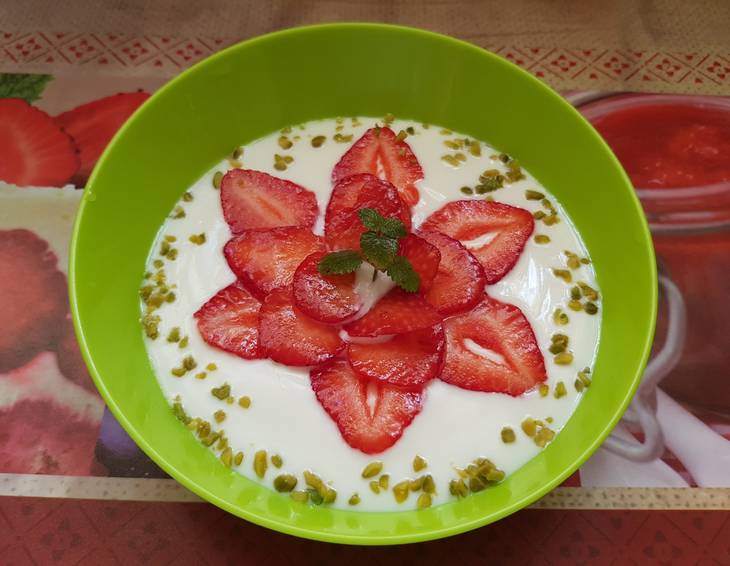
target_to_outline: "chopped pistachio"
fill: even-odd
[[[176,206],[173,211],[171,217],[173,219],[180,219],[185,217],[186,216],[185,211],[181,206]]]
[[[415,133],[414,127],[410,126],[406,128],[406,132],[410,135],[414,135]]]
[[[568,365],[572,363],[574,358],[573,354],[567,351],[563,351],[554,356],[554,362],[559,365]]]
[[[470,478],[468,484],[470,491],[475,492],[479,492],[484,490],[487,486],[485,481],[480,478],[475,476]]]
[[[206,241],[206,237],[205,233],[199,233],[201,234],[197,234],[191,235],[188,240],[194,244],[199,245],[203,245]]]
[[[533,213],[533,217],[537,220],[540,220],[545,218],[546,216],[545,212],[543,211],[536,211]]]
[[[430,494],[424,492],[419,495],[416,505],[418,509],[424,509],[430,507],[432,503],[432,498]]]
[[[293,146],[293,142],[285,135],[283,135],[278,138],[277,142],[280,147],[285,150],[289,149]]]
[[[220,455],[220,459],[226,467],[231,467],[233,460],[233,453],[231,447],[226,447]]]
[[[343,134],[338,133],[333,136],[333,140],[338,143],[347,143],[351,142],[353,138],[352,134],[347,135],[343,135]]]
[[[185,202],[190,202],[194,200],[193,194],[188,191],[186,191],[182,196],[182,200]]]
[[[369,478],[373,477],[377,475],[382,471],[383,465],[381,461],[375,461],[377,462],[372,462],[365,466],[365,467],[362,471],[361,476],[364,478]]]
[[[231,396],[232,397],[228,397],[225,401],[228,405],[232,405],[235,401],[233,397]]]
[[[238,160],[242,157],[244,152],[243,148],[239,146],[232,151],[231,158],[234,160]]]
[[[179,327],[173,327],[170,331],[167,337],[167,341],[171,343],[179,342],[180,338],[180,331]]]
[[[206,365],[206,370],[210,371],[214,371],[217,369],[217,365],[214,363],[210,363]]]
[[[250,397],[247,396],[243,396],[239,398],[238,402],[239,406],[245,409],[249,408],[251,405],[251,401]]]
[[[528,200],[541,200],[544,198],[544,194],[538,191],[532,190],[526,190],[525,193],[525,198]]]
[[[163,267],[164,263],[163,261],[159,259],[155,259],[153,262],[153,266],[158,269]]]
[[[328,486],[322,495],[323,502],[326,504],[332,503],[336,500],[337,494],[336,490],[333,489],[329,487]]]
[[[436,491],[435,483],[432,476],[428,474],[424,476],[422,488],[423,492],[430,494],[434,494]]]
[[[220,400],[224,400],[230,396],[230,391],[231,389],[229,384],[225,383],[223,385],[211,389],[211,394]]]
[[[558,325],[567,325],[569,322],[569,318],[567,314],[563,312],[560,308],[559,308],[554,311],[553,316],[553,322]]]
[[[358,505],[360,503],[361,499],[358,493],[354,493],[348,500],[348,504],[352,506]]]
[[[566,263],[569,268],[573,270],[580,269],[581,265],[579,257],[575,254],[566,250],[564,253],[566,256]]]
[[[406,131],[404,130],[400,130],[396,137],[397,140],[400,141],[404,141],[407,137],[408,135]]]
[[[205,372],[198,372],[200,373],[196,373],[194,377],[197,379],[201,380],[206,379],[207,375],[207,373]]]
[[[596,304],[592,302],[586,302],[584,306],[584,310],[587,314],[591,315],[595,315],[598,311],[598,308]]]
[[[543,218],[543,222],[545,225],[550,226],[560,222],[560,220],[557,214],[553,213]]]
[[[469,145],[469,150],[472,155],[477,157],[481,156],[481,147],[479,142],[477,141],[471,141]]]
[[[182,365],[185,369],[189,371],[196,368],[197,367],[197,363],[191,354],[182,359]]]
[[[534,440],[535,444],[542,448],[546,446],[555,436],[555,432],[547,427],[541,427],[535,436]]]
[[[390,124],[395,120],[395,116],[391,113],[386,113],[384,117],[384,121],[386,124]]]
[[[586,388],[590,386],[592,382],[590,378],[588,377],[587,373],[589,373],[589,368],[585,368],[584,370],[578,372],[577,375],[578,380],[582,383],[585,388],[586,386]]]
[[[283,460],[281,456],[277,454],[273,455],[272,455],[270,459],[273,466],[280,469],[283,464]]]
[[[312,147],[317,148],[321,147],[324,143],[326,140],[326,136],[322,135],[319,135],[312,138],[311,143]]]
[[[474,193],[473,189],[467,186],[463,186],[460,190],[463,194],[470,195],[471,195]]]
[[[564,397],[567,393],[567,391],[564,382],[560,381],[556,384],[554,392],[554,397],[557,399]]]
[[[167,256],[171,249],[172,249],[170,244],[167,240],[163,240],[160,245],[160,250],[159,252],[161,256]]]
[[[534,236],[534,241],[538,244],[547,244],[551,241],[549,236],[540,234]]]
[[[576,379],[574,382],[574,386],[575,390],[579,393],[583,391],[585,389],[585,385],[583,383],[580,379]]]
[[[226,419],[226,415],[225,411],[221,410],[217,410],[213,415],[214,419],[217,423],[221,423],[222,422]]]
[[[462,149],[464,144],[463,140],[457,139],[455,140],[443,140],[444,145],[450,148],[451,149],[457,150],[458,149]]]
[[[569,270],[561,269],[552,269],[554,276],[559,278],[563,280],[567,283],[572,283],[572,275]]]
[[[598,292],[590,286],[584,282],[578,282],[577,284],[582,294],[587,300],[592,301],[597,301],[599,297]]]
[[[176,418],[182,422],[187,425],[191,420],[191,419],[185,412],[181,402],[179,396],[177,396],[172,406],[172,411]]]
[[[449,490],[450,494],[456,497],[461,498],[468,496],[468,488],[462,479],[452,479],[449,484]]]
[[[579,300],[581,297],[581,292],[579,287],[577,286],[573,286],[570,291],[571,300]]]
[[[414,492],[419,490],[422,488],[424,480],[424,476],[421,476],[409,482],[409,489]]]
[[[395,499],[397,503],[402,503],[408,498],[410,481],[408,480],[404,480],[394,485],[392,489]]]
[[[255,453],[254,458],[253,467],[255,472],[257,476],[261,479],[265,476],[268,466],[267,456],[267,452],[264,450],[260,450]]]
[[[460,165],[460,161],[457,159],[455,155],[447,154],[446,154],[441,157],[442,160],[451,165],[455,167],[457,167]]]
[[[311,490],[307,490],[310,501],[315,505],[321,505],[323,502],[323,497],[318,491],[309,489]]]
[[[369,482],[369,486],[371,490],[375,495],[380,494],[381,489],[379,484],[378,481],[373,480]]]
[[[504,443],[513,443],[516,438],[514,430],[510,427],[504,427],[501,431],[501,438]]]
[[[387,474],[382,474],[378,480],[379,487],[383,490],[387,490],[389,486],[389,480],[390,476]]]
[[[212,179],[212,184],[215,190],[216,189],[220,189],[222,181],[223,175],[224,174],[220,171],[216,171]]]
[[[538,388],[539,394],[542,397],[546,397],[549,393],[549,386],[542,382]]]
[[[240,451],[235,454],[234,461],[235,466],[240,466],[243,461],[244,457],[244,453]]]
[[[280,474],[274,479],[273,484],[277,492],[291,492],[296,486],[298,482],[297,478],[293,475],[289,474]]]
[[[323,482],[319,476],[308,470],[305,470],[303,473],[306,485],[318,491],[325,487]]]
[[[412,465],[414,472],[418,472],[426,468],[427,467],[427,463],[425,459],[419,455],[417,455],[414,459]]]
[[[584,308],[581,302],[577,300],[572,300],[568,302],[568,306],[571,310],[576,311],[580,311]]]
[[[527,417],[522,421],[521,426],[522,430],[527,436],[532,437],[535,435],[537,428],[537,423],[531,417]]]

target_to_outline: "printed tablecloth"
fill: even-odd
[[[204,503],[167,476],[135,446],[104,407],[81,360],[68,321],[66,297],[42,312],[60,322],[55,332],[0,345],[0,564],[213,563],[288,563],[302,560],[364,563],[457,560],[465,562],[629,564],[633,563],[730,564],[730,386],[727,354],[699,367],[691,349],[664,339],[674,320],[670,292],[676,288],[688,312],[685,324],[690,337],[709,315],[692,279],[671,268],[672,261],[689,261],[663,233],[655,233],[660,265],[669,282],[663,292],[656,351],[664,347],[682,352],[658,389],[656,415],[667,439],[663,456],[645,464],[635,462],[602,448],[572,478],[533,506],[501,522],[449,540],[395,549],[356,549],[303,541],[257,528]],[[556,87],[586,115],[621,96],[606,91],[684,92],[695,96],[730,93],[730,48],[718,25],[730,22],[730,11],[723,3],[623,3],[590,11],[582,4],[446,2],[377,2],[369,5],[342,0],[331,2],[212,3],[206,8],[188,4],[119,2],[101,9],[84,2],[64,4],[37,2],[21,7],[0,6],[0,101],[20,98],[39,109],[39,123],[60,124],[77,107],[113,109],[95,126],[94,147],[81,148],[79,167],[53,182],[36,182],[32,176],[18,186],[0,182],[0,271],[0,307],[28,290],[2,285],[28,254],[40,253],[44,259],[28,268],[65,285],[68,239],[86,175],[102,147],[138,103],[182,69],[239,39],[288,25],[333,20],[380,20],[426,27],[451,33],[493,50]],[[698,250],[726,262],[708,274],[730,272],[730,240],[726,224],[707,231]],[[643,431],[629,415],[614,433],[632,444],[644,440]],[[727,320],[712,331],[720,346],[730,330]],[[699,379],[715,384],[710,394],[694,383]],[[11,310],[0,308],[0,328]],[[691,32],[704,25],[704,41]],[[727,298],[714,309],[730,310]]]

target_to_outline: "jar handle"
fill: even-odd
[[[665,343],[659,353],[651,360],[647,366],[636,394],[630,406],[633,417],[627,420],[637,420],[644,434],[644,442],[640,443],[628,441],[612,435],[607,438],[603,445],[607,450],[625,458],[637,462],[647,462],[657,458],[664,452],[664,442],[662,430],[656,415],[657,387],[660,382],[676,365],[681,357],[686,335],[686,308],[680,289],[667,277],[661,274],[658,279],[667,299],[668,307],[668,322]]]

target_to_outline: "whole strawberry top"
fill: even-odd
[[[324,214],[324,237],[311,231],[320,212],[313,191],[259,171],[232,169],[220,181],[223,214],[234,235],[224,247],[224,257],[238,280],[209,299],[195,314],[201,336],[208,344],[245,359],[269,358],[277,363],[310,368],[310,384],[319,402],[338,427],[344,440],[352,447],[372,455],[390,448],[422,409],[429,382],[437,378],[452,385],[476,391],[520,395],[546,380],[545,364],[530,324],[519,308],[486,295],[485,286],[497,282],[513,268],[533,230],[533,216],[526,210],[497,202],[462,200],[449,202],[414,230],[410,207],[419,200],[417,184],[424,176],[420,163],[402,135],[378,126],[370,129],[346,151],[332,172],[333,189]],[[475,354],[469,342],[499,354],[501,363]],[[473,240],[488,233],[495,236],[476,249],[467,249],[460,241]],[[373,303],[372,290],[379,289],[379,299]]]

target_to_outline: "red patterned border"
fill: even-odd
[[[699,92],[727,94],[730,88],[730,52],[699,52],[588,48],[581,49],[548,48],[537,46],[504,46],[487,44],[483,46],[505,57],[557,88],[565,88]],[[0,31],[0,68],[5,71],[44,72],[57,73],[83,71],[170,76],[221,49],[243,38],[198,36],[185,38],[148,35],[131,35],[108,33],[29,32],[17,33]]]
[[[262,564],[273,565],[299,563],[366,565],[391,563],[404,564],[530,564],[651,565],[655,564],[700,565],[730,565],[730,514],[710,511],[602,511],[580,512],[525,510],[497,523],[453,538],[416,545],[385,548],[361,548],[331,545],[296,539],[254,526],[207,504],[117,502],[13,498],[3,498],[0,502],[0,560],[2,564],[84,565],[121,564],[172,564],[176,566],[216,564]]]

